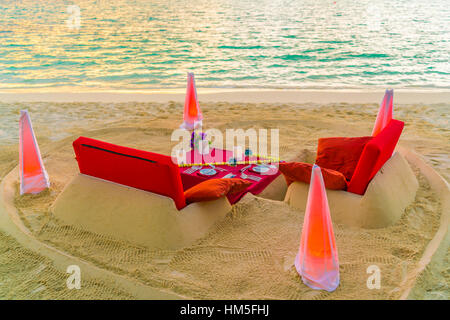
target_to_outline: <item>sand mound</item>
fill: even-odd
[[[419,184],[414,174],[409,165],[402,155],[397,152],[384,165],[369,184],[365,194],[363,196],[339,190],[327,190],[327,194],[333,221],[352,226],[367,228],[379,228],[389,226],[399,220],[405,209],[408,206],[414,201]],[[303,210],[306,208],[309,184],[298,182],[294,182],[289,187],[286,196],[285,201],[295,208]]]
[[[212,201],[191,204],[179,211],[175,207],[173,200],[167,197],[84,175],[78,174],[64,189],[53,204],[51,211],[56,217],[66,223],[86,230],[104,235],[110,236],[154,249],[174,249],[184,247],[205,235],[211,227],[231,210],[231,206],[225,197]]]
[[[288,187],[285,179],[283,175],[280,175],[265,188],[258,196],[259,197],[273,200],[284,201]]]

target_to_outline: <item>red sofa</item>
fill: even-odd
[[[352,177],[346,191],[362,195],[364,194],[368,185],[372,179],[381,168],[392,155],[402,132],[404,125],[403,121],[392,119],[387,126],[367,143],[363,150]]]
[[[73,145],[80,172],[84,174],[151,192],[169,197],[173,199],[178,210],[183,209],[186,205],[182,183],[178,166],[174,164],[171,157],[159,154],[116,145],[101,141],[85,137],[80,137],[72,143]]]

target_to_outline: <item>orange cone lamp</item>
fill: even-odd
[[[43,163],[39,149],[34,133],[29,115],[27,110],[22,110],[19,122],[19,148],[20,190],[20,194],[28,194],[26,193],[36,194],[50,187],[48,176],[43,164]]]
[[[313,289],[320,289],[328,291],[334,291],[338,286],[340,281],[338,256],[328,202],[324,183],[320,167],[314,164],[312,171],[309,191],[300,244],[300,248],[295,260],[295,266],[304,283]]]
[[[193,73],[188,73],[187,78],[187,88],[185,100],[184,114],[183,116],[184,122],[180,127],[184,129],[191,130],[195,129],[202,126],[202,119],[203,119],[198,102],[196,89],[194,75]]]
[[[372,132],[372,136],[375,136],[385,128],[393,117],[393,89],[389,90],[390,89],[387,89],[379,109],[375,124]]]

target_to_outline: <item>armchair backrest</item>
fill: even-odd
[[[173,199],[178,210],[186,206],[182,183],[178,166],[172,162],[172,158],[168,156],[131,148],[120,146],[97,140],[85,137],[80,137],[73,142],[74,149],[80,172],[83,174],[158,194],[169,197]]]
[[[403,121],[392,119],[386,127],[367,143],[363,150],[347,189],[347,191],[358,194],[364,194],[368,184],[385,163],[392,155],[402,132],[404,125]]]

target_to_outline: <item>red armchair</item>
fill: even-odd
[[[183,188],[178,166],[172,162],[171,157],[159,154],[116,145],[101,141],[85,137],[79,137],[73,144],[80,172],[83,174],[129,186],[169,197],[173,199],[178,210],[183,209],[186,205]]]
[[[392,155],[402,132],[404,125],[403,121],[392,119],[386,127],[372,139],[368,142],[364,148],[348,186],[347,191],[358,194],[363,195],[369,183],[376,174]]]

